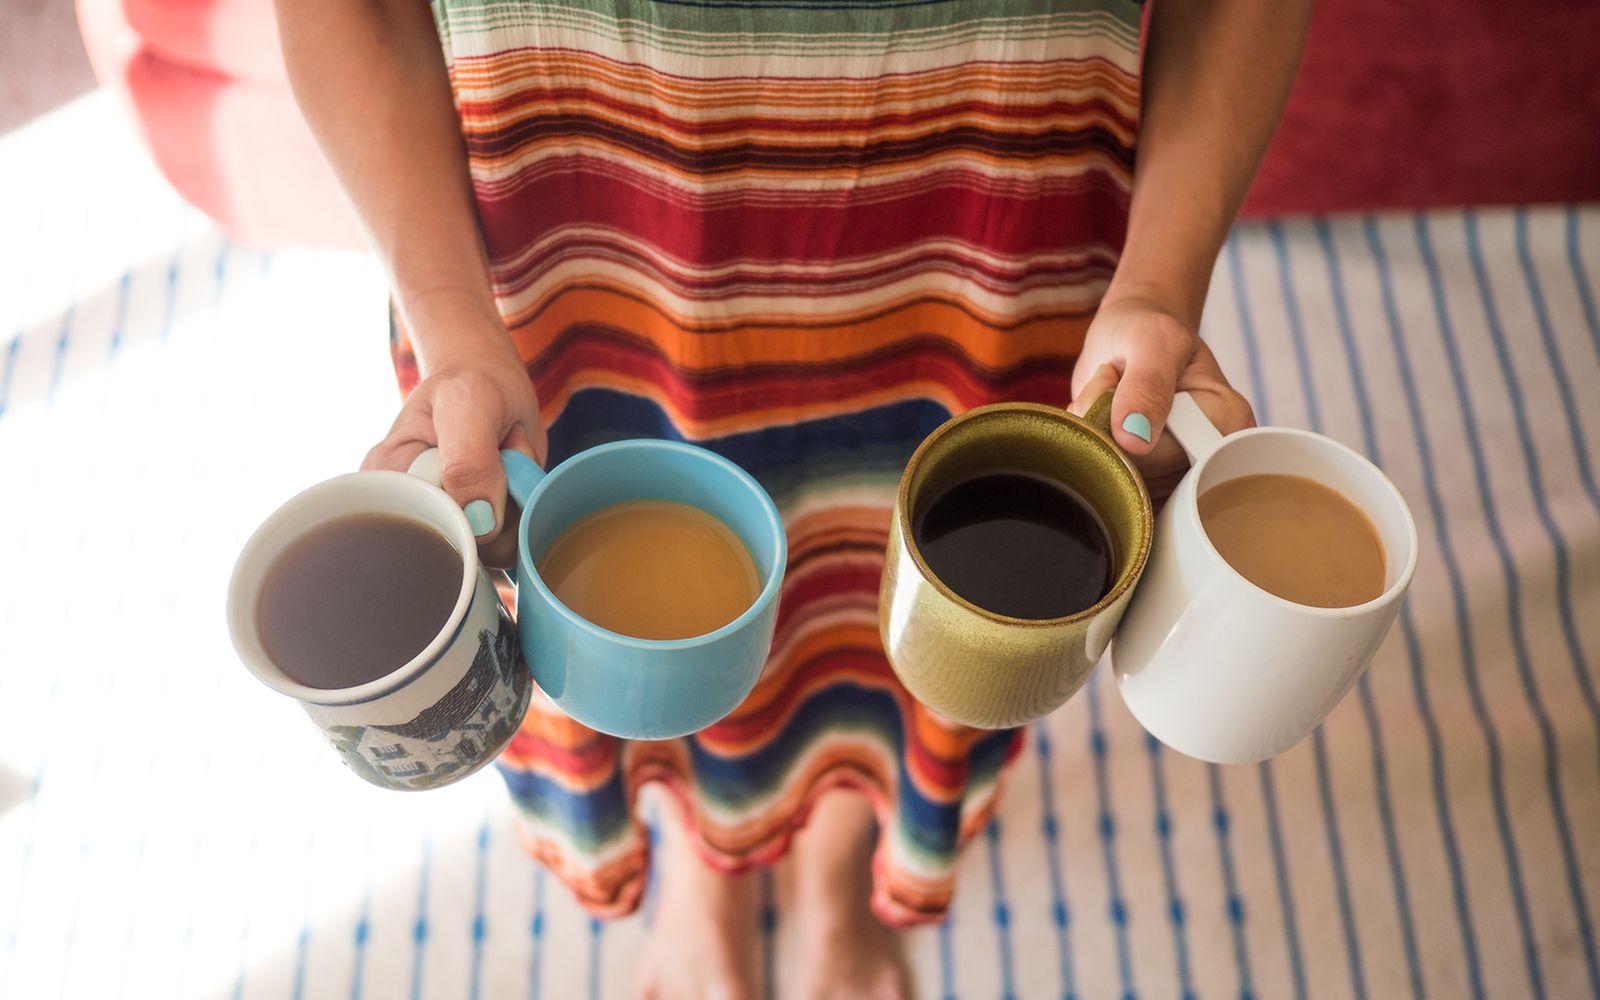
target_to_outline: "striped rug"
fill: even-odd
[[[518,850],[502,783],[490,773],[427,796],[366,789],[337,767],[297,713],[247,676],[229,650],[220,612],[230,560],[255,522],[299,486],[350,467],[393,415],[380,274],[364,259],[305,251],[263,256],[229,245],[160,185],[110,104],[94,97],[0,140],[0,434],[0,997],[467,998],[626,997],[643,919],[596,924]],[[1555,208],[1282,221],[1240,228],[1218,263],[1204,333],[1265,420],[1332,433],[1380,462],[1414,506],[1424,546],[1412,597],[1372,671],[1313,738],[1262,767],[1209,768],[1150,743],[1103,676],[1028,737],[995,822],[963,854],[951,920],[906,937],[924,997],[1574,997],[1600,994],[1594,922],[1600,910],[1600,487],[1600,207]],[[785,946],[785,901],[773,895],[764,940],[775,973],[795,958]]]

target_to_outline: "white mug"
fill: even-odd
[[[352,770],[375,786],[403,790],[430,789],[458,780],[493,760],[515,734],[528,707],[534,683],[519,654],[517,631],[479,559],[474,535],[461,508],[437,485],[438,462],[419,459],[410,472],[368,471],[339,476],[305,490],[276,510],[250,538],[238,559],[230,583],[227,607],[230,631],[237,653],[256,677],[275,690],[297,700]],[[443,628],[419,654],[380,678],[346,689],[319,689],[300,684],[283,673],[264,651],[256,623],[263,579],[278,554],[310,529],[336,518],[355,514],[394,514],[418,521],[438,532],[462,556],[462,576],[455,605]]]
[[[1188,394],[1178,393],[1167,426],[1193,463],[1158,517],[1150,559],[1111,648],[1112,667],[1124,702],[1144,728],[1167,746],[1191,756],[1216,763],[1260,762],[1292,746],[1317,726],[1365,670],[1395,618],[1414,573],[1419,540],[1411,513],[1394,484],[1365,457],[1332,439],[1302,430],[1262,426],[1221,437]],[[1362,605],[1339,608],[1311,607],[1290,602],[1252,584],[1229,565],[1210,542],[1199,518],[1198,497],[1207,489],[1238,476],[1270,473],[1303,476],[1333,489],[1367,513],[1379,535],[1385,558],[1385,588],[1380,596]]]

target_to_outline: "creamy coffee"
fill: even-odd
[[[1200,519],[1212,544],[1233,569],[1260,588],[1291,602],[1316,607],[1345,607],[1363,604],[1380,596],[1385,588],[1385,559],[1380,536],[1368,516],[1338,492],[1308,478],[1281,474],[1259,474],[1237,477],[1207,489],[1198,500]]]
[[[734,620],[755,602],[761,591],[761,579],[750,553],[736,534],[713,515],[688,505],[656,500],[617,503],[579,519],[553,540],[537,563],[537,573],[561,603],[580,616],[610,631],[643,639],[666,640],[707,634]]]

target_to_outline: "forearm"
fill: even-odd
[[[1155,0],[1147,35],[1141,117],[1133,197],[1124,252],[1107,297],[1132,296],[1155,300],[1191,329],[1197,328],[1214,262],[1280,116],[1297,69],[1311,10],[1311,0]]]
[[[354,205],[384,265],[424,366],[451,349],[504,350],[508,342],[496,313],[485,253],[476,216],[465,151],[439,46],[427,4],[413,0],[275,0],[289,78],[304,116]]]

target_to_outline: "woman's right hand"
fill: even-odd
[[[535,391],[504,325],[494,324],[498,330],[452,331],[446,350],[435,349],[427,360],[427,374],[405,401],[388,434],[366,456],[361,469],[406,471],[419,454],[431,447],[439,448],[443,488],[464,510],[486,556],[505,521],[506,481],[499,450],[505,447],[522,453],[543,464],[547,437],[540,417]]]

